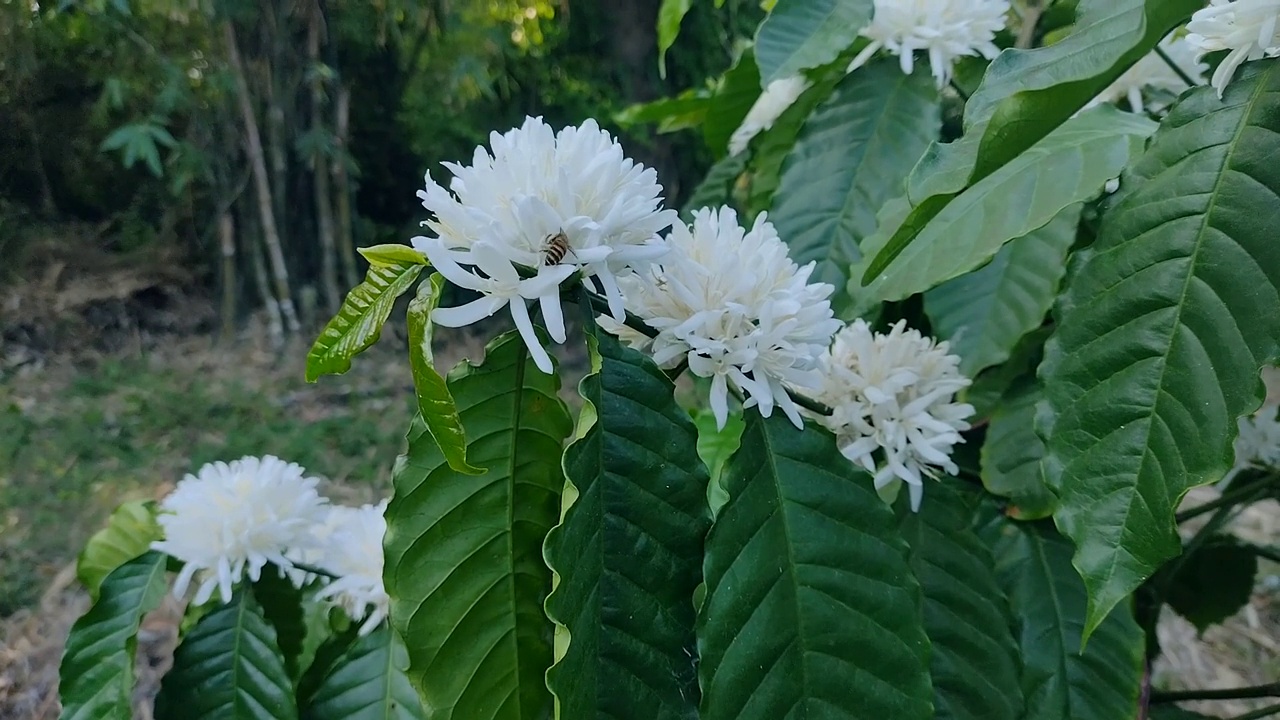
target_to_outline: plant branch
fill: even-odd
[[[314,565],[300,562],[292,562],[293,568],[308,573],[328,578],[332,580],[339,579],[339,576],[329,571]]]
[[[1202,700],[1223,700],[1280,697],[1280,682],[1237,688],[1217,689],[1199,689],[1179,691],[1153,691],[1151,697],[1151,704],[1158,704],[1176,702]]]
[[[1240,487],[1231,489],[1216,499],[1175,514],[1175,522],[1181,523],[1222,507],[1253,499],[1266,485],[1271,478],[1265,478],[1261,480],[1244,484]]]
[[[1197,84],[1180,66],[1176,64],[1163,48],[1158,45],[1153,49],[1156,53],[1175,74],[1189,87],[1195,87]]]
[[[1252,544],[1248,544],[1243,546],[1259,557],[1269,560],[1273,562],[1280,563],[1280,547],[1258,545]]]
[[[1280,714],[1280,704],[1273,704],[1248,713],[1231,718],[1231,720],[1258,720]]]
[[[1031,0],[1027,5],[1021,19],[1021,25],[1014,46],[1019,49],[1028,49],[1032,47],[1038,23],[1043,13],[1043,9],[1038,1]]]

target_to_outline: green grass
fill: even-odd
[[[328,486],[338,502],[366,501],[389,493],[390,469],[401,448],[413,402],[407,370],[398,355],[374,352],[345,376],[307,385],[302,379],[302,352],[291,350],[278,361],[242,351],[231,357],[204,348],[197,357],[115,359],[59,374],[59,378],[11,379],[0,384],[0,618],[32,604],[116,505],[126,500],[154,496],[206,462],[273,453],[335,482]]]

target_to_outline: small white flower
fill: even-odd
[[[384,558],[383,541],[386,530],[385,511],[388,504],[385,500],[378,505],[367,505],[357,508],[333,506],[326,524],[331,530],[328,535],[324,556],[317,564],[339,577],[317,592],[316,599],[327,599],[343,608],[354,621],[364,620],[358,633],[367,634],[386,618],[389,610],[389,597],[384,588],[383,577]]]
[[[1140,113],[1146,109],[1143,92],[1150,89],[1165,90],[1176,95],[1187,89],[1188,85],[1179,75],[1159,54],[1153,51],[1138,61],[1085,107],[1090,107],[1104,103],[1115,103],[1123,99],[1128,101],[1131,111]],[[1199,62],[1196,49],[1187,40],[1185,36],[1180,37],[1170,34],[1159,43],[1160,47],[1174,64],[1199,85],[1203,83],[1205,66]],[[1162,109],[1154,106],[1153,110]]]
[[[774,123],[796,100],[810,85],[809,81],[802,76],[798,75],[771,81],[750,109],[742,122],[729,139],[728,150],[730,155],[737,155],[746,150],[751,140],[762,131],[770,129]]]
[[[183,597],[193,580],[199,583],[193,602],[203,605],[217,589],[223,602],[231,601],[233,585],[245,575],[256,582],[268,561],[285,571],[293,567],[288,556],[316,545],[311,529],[325,518],[328,502],[316,492],[317,478],[305,477],[302,467],[270,456],[207,464],[194,476],[188,474],[162,502],[158,519],[165,537],[151,546],[185,563],[175,583],[174,594]]]
[[[1187,42],[1198,51],[1198,58],[1209,52],[1225,50],[1230,51],[1213,73],[1211,83],[1220,98],[1237,70],[1245,61],[1280,55],[1280,37],[1277,33],[1277,25],[1280,20],[1280,0],[1211,0],[1209,6],[1195,12],[1187,26]]]
[[[727,420],[729,383],[747,395],[744,407],[756,406],[768,418],[776,404],[798,428],[804,423],[786,387],[815,387],[817,359],[841,324],[833,318],[829,301],[832,285],[807,282],[815,264],[799,267],[788,257],[786,247],[762,212],[748,232],[739,225],[735,211],[725,206],[718,210],[704,208],[695,212],[693,226],[676,225],[668,238],[672,252],[647,270],[620,279],[629,307],[659,333],[651,340],[632,337],[632,345],[652,353],[656,363],[670,369],[684,360],[693,374],[712,380],[710,404],[721,429]]]
[[[954,394],[972,382],[958,372],[959,357],[949,354],[949,345],[923,336],[916,330],[906,330],[905,321],[897,322],[888,334],[874,333],[866,322],[859,319],[836,335],[832,348],[822,358],[823,385],[817,399],[834,409],[832,416],[818,418],[835,433],[842,455],[872,473],[878,490],[896,479],[908,483],[912,510],[918,510],[923,492],[922,476],[936,477],[938,468],[954,475],[959,470],[949,457],[955,443],[963,442],[960,432],[970,427],[966,419],[975,411],[971,405],[953,402]]]
[[[426,188],[417,194],[434,217],[424,223],[437,237],[415,237],[412,242],[450,282],[484,293],[485,297],[462,308],[438,308],[432,318],[445,326],[465,326],[508,306],[540,369],[551,372],[551,361],[534,334],[525,303],[535,298],[540,302],[548,332],[556,343],[566,340],[558,286],[577,270],[607,296],[611,315],[620,322],[625,314],[615,275],[659,257],[667,249],[657,234],[677,220],[676,211],[661,209],[662,198],[655,171],[626,158],[620,145],[593,120],[555,132],[539,118],[527,118],[522,127],[491,136],[492,153],[478,146],[471,165],[445,164],[454,176],[448,191],[426,175]],[[537,277],[522,281],[518,278],[516,264],[535,269]],[[478,269],[484,276],[462,269],[464,264]]]
[[[980,56],[992,60],[1000,51],[993,41],[996,34],[1005,27],[1010,6],[1008,0],[875,0],[872,22],[860,32],[872,41],[850,64],[848,71],[852,71],[866,63],[874,53],[883,48],[898,56],[903,73],[911,74],[914,67],[914,52],[920,50],[927,52],[933,76],[940,89],[951,80],[952,66],[959,57]]]

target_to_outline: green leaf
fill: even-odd
[[[754,54],[749,50],[742,53],[738,60],[722,77],[711,100],[702,129],[704,140],[715,158],[721,158],[726,154],[731,136],[740,125],[761,93],[759,73]]]
[[[1010,604],[1023,660],[1022,688],[1027,708],[1035,711],[1035,720],[1109,720],[1138,717],[1144,658],[1144,637],[1127,606],[1118,608],[1101,623],[1082,652],[1087,593],[1070,564],[1072,545],[1045,523],[1020,523],[997,517],[984,527],[983,536],[992,548],[998,577]]]
[[[908,511],[904,503],[898,503],[902,532],[910,545],[910,565],[923,590],[923,624],[932,646],[930,661],[936,720],[1021,720],[1024,701],[1019,687],[1020,665],[1006,600],[998,584],[990,551],[971,529],[975,506],[970,496],[948,485],[959,481],[947,479],[930,488],[918,514]]]
[[[830,95],[836,83],[844,76],[843,69],[830,65],[812,74],[812,83],[774,122],[770,128],[761,132],[752,140],[750,184],[747,205],[753,215],[771,208],[773,197],[779,185],[783,164],[790,153],[802,128],[816,106]]]
[[[418,277],[424,265],[402,260],[383,262],[385,257],[374,255],[364,281],[348,293],[338,313],[331,319],[312,346],[307,355],[306,380],[312,383],[323,374],[343,374],[350,368],[352,358],[376,342],[398,296],[407,291]]]
[[[905,177],[931,141],[937,138],[941,123],[937,92],[931,79],[925,74],[903,75],[896,61],[884,60],[846,75],[807,119],[783,165],[769,218],[790,247],[791,257],[801,265],[817,261],[813,281],[831,283],[843,294],[848,278],[849,266],[860,258],[859,241],[876,231],[876,210],[893,197],[902,194]]]
[[[1167,587],[1166,601],[1179,614],[1191,622],[1202,632],[1212,625],[1220,623],[1235,614],[1250,601],[1258,568],[1257,556],[1253,550],[1240,544],[1229,536],[1219,536],[1192,550],[1175,565]]]
[[[624,128],[650,123],[658,123],[658,133],[664,133],[701,126],[705,123],[711,101],[711,97],[706,90],[687,90],[674,97],[662,98],[648,103],[634,104],[615,114],[613,119]]]
[[[742,415],[730,414],[723,429],[718,429],[714,413],[706,408],[694,414],[694,421],[698,432],[697,453],[709,471],[710,476],[708,486],[708,502],[713,518],[729,498],[722,482],[724,470],[729,460],[739,447],[744,426]]]
[[[954,197],[907,245],[899,245],[897,234],[889,241],[886,232],[878,232],[863,250],[872,258],[862,279],[875,278],[878,298],[897,301],[974,269],[992,257],[1007,242],[1042,227],[1069,206],[1096,197],[1107,180],[1118,175],[1141,151],[1156,125],[1145,117],[1102,105],[1085,112],[1062,125],[1025,152]]]
[[[469,465],[466,459],[466,437],[456,405],[445,379],[435,370],[432,348],[433,325],[430,318],[442,295],[444,279],[440,274],[432,274],[426,283],[420,284],[416,298],[408,304],[407,325],[410,363],[420,416],[431,436],[436,442],[453,470],[464,474],[475,475],[482,474],[485,470]]]
[[[1056,497],[1046,483],[1042,466],[1045,449],[1044,442],[1034,430],[1038,404],[1043,398],[1042,389],[1032,383],[1005,394],[990,420],[985,441],[981,450],[981,476],[984,487],[993,494],[1009,499],[1012,504],[1005,512],[1011,517],[1023,520],[1041,519],[1051,515],[1056,504]]]
[[[345,652],[331,663],[302,714],[303,720],[424,720],[427,716],[406,674],[409,662],[404,644],[388,626],[383,624],[366,636],[358,638],[348,646]]]
[[[832,62],[857,39],[859,33],[870,21],[873,9],[872,0],[778,0],[759,29],[755,44],[763,87],[775,80],[795,75],[802,71]]]
[[[681,218],[687,222],[691,220],[693,211],[706,207],[717,207],[724,204],[730,204],[734,186],[744,171],[749,157],[746,152],[733,156],[726,156],[713,165],[706,176],[694,189],[681,211]]]
[[[1203,0],[1079,0],[1074,32],[1063,40],[1041,48],[1003,51],[988,69],[978,90],[966,104],[965,136],[950,144],[935,144],[913,170],[908,185],[912,211],[904,221],[889,229],[891,237],[876,242],[887,251],[862,279],[868,283],[940,213],[965,188],[985,178],[1051,133],[1153,48],[1165,35],[1203,5]]]
[[[933,718],[928,664],[929,644],[923,629],[921,591],[907,562],[907,549],[892,511],[880,500],[867,477],[840,454],[830,434],[811,426],[799,432],[779,412],[767,420],[750,410],[741,445],[725,473],[730,498],[708,536],[704,568],[708,592],[698,619],[703,720],[800,718],[915,719]]]
[[[1219,480],[1232,465],[1236,418],[1257,409],[1265,394],[1258,370],[1280,359],[1280,248],[1275,235],[1280,191],[1280,64],[1269,61],[1250,65],[1235,80],[1221,102],[1210,87],[1190,92],[1171,110],[1148,151],[1125,177],[1123,198],[1105,216],[1097,240],[1081,258],[1057,309],[1058,328],[1046,347],[1041,373],[1052,412],[1045,414],[1046,475],[1061,499],[1054,521],[1078,546],[1074,562],[1090,591],[1089,629],[1181,547],[1172,513],[1190,488]]]
[[[483,718],[549,718],[553,703],[542,676],[552,660],[552,627],[541,606],[551,586],[551,573],[541,558],[543,538],[559,517],[561,447],[573,424],[558,393],[559,377],[538,372],[518,334],[510,331],[489,344],[482,364],[462,363],[449,374],[448,382],[469,440],[468,457],[488,468],[482,476],[454,472],[418,417],[409,431],[407,454],[400,457],[393,472],[394,496],[387,510],[385,578],[393,623],[408,647],[410,679],[435,720]]]
[[[164,677],[156,703],[156,720],[296,720],[298,716],[294,693],[278,644],[275,630],[263,616],[260,608],[250,593],[238,592],[229,604],[210,610],[184,638],[175,652],[173,667]]]
[[[252,590],[254,598],[260,606],[263,616],[274,628],[289,677],[298,678],[300,674],[299,661],[306,635],[306,627],[303,608],[303,593],[273,565],[267,565],[258,580],[252,583]]]
[[[62,703],[61,720],[129,720],[133,717],[132,704],[137,633],[143,617],[160,603],[167,589],[165,569],[167,557],[159,552],[148,552],[117,567],[100,582],[100,593],[91,609],[76,622],[70,631],[60,669],[59,695]]]
[[[672,46],[678,36],[683,18],[691,8],[693,0],[662,0],[658,14],[657,29],[659,56],[659,71],[661,77],[666,78],[665,54]]]
[[[700,583],[703,539],[710,524],[707,502],[707,473],[697,454],[697,432],[693,422],[674,399],[674,385],[652,361],[596,327],[587,314],[588,343],[600,353],[593,360],[593,373],[584,378],[579,389],[585,403],[576,441],[565,452],[564,467],[576,497],[563,513],[562,521],[547,538],[545,555],[560,581],[546,604],[547,613],[569,633],[568,647],[547,674],[547,684],[556,695],[561,718],[697,718],[693,592]]]
[[[924,307],[935,335],[949,341],[953,352],[960,356],[960,373],[972,378],[983,370],[1006,361],[1021,338],[1041,325],[1055,298],[1066,267],[1066,258],[1074,242],[1081,212],[1081,205],[1072,205],[1063,210],[1046,225],[1010,242],[1000,249],[987,265],[943,283],[924,294]]]
[[[370,264],[382,267],[393,268],[409,264],[426,265],[428,262],[424,254],[408,245],[393,243],[357,248],[357,250]]]
[[[155,503],[151,501],[132,501],[121,504],[113,511],[105,527],[92,535],[78,557],[76,570],[77,578],[85,586],[93,600],[97,601],[100,584],[116,568],[146,552],[152,542],[162,539],[163,533],[155,517]]]

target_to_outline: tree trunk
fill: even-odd
[[[312,156],[313,184],[316,206],[317,228],[321,257],[321,280],[326,308],[330,313],[336,313],[340,306],[341,298],[337,275],[337,261],[329,170],[329,159],[324,151],[317,149]],[[310,18],[308,30],[308,57],[312,65],[310,88],[311,118],[312,132],[318,134],[323,131],[324,99],[323,76],[318,70],[320,63],[320,38],[322,27],[321,0],[316,0]]]
[[[238,50],[234,28],[229,21],[224,23],[224,31],[229,60],[236,84],[239,103],[247,138],[247,151],[252,169],[262,228],[262,239],[270,261],[275,289],[275,297],[287,328],[293,332],[299,331],[300,327],[290,291],[288,273],[277,227],[271,192],[261,139],[243,66]]]
[[[234,336],[236,317],[237,278],[236,273],[236,248],[234,224],[230,213],[225,211],[219,216],[218,221],[222,267],[221,340],[225,343],[231,341]]]
[[[346,85],[339,85],[335,111],[335,140],[336,152],[333,165],[333,174],[336,187],[337,219],[337,240],[343,275],[343,283],[346,288],[354,287],[359,280],[355,258],[355,247],[351,206],[351,188],[347,169],[350,108],[350,92]]]
[[[280,348],[284,343],[284,328],[280,305],[272,291],[270,282],[263,259],[262,243],[255,242],[251,232],[248,231],[249,241],[245,243],[248,253],[253,273],[254,282],[263,301],[267,316],[268,326],[268,336],[273,347]],[[249,228],[250,222],[241,222],[241,228]],[[251,213],[245,210],[242,220],[246,220]]]

